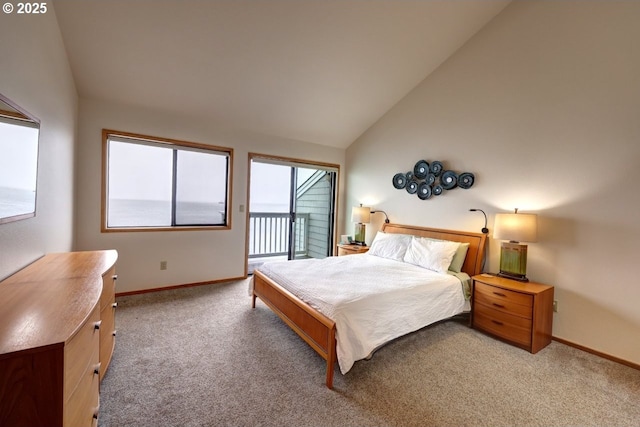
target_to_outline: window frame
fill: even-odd
[[[232,226],[232,188],[233,166],[233,148],[184,141],[167,138],[144,135],[107,129],[102,129],[102,174],[101,193],[101,232],[105,233],[118,232],[140,232],[208,230],[229,230]],[[108,213],[109,151],[109,141],[110,137],[129,140],[134,144],[137,140],[140,145],[167,146],[165,147],[178,150],[183,146],[185,151],[201,151],[224,155],[228,157],[227,166],[226,187],[225,224],[221,225],[180,225],[158,226],[113,226],[109,227],[107,223]],[[172,201],[172,209],[174,209],[176,202],[175,197]]]

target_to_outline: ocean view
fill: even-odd
[[[159,227],[171,225],[171,205],[170,201],[148,200],[110,199],[109,206],[108,227],[130,227],[134,226]],[[200,225],[205,224],[224,224],[224,206],[222,202],[216,203],[182,202],[177,204],[176,220],[178,224]],[[255,212],[289,212],[289,206],[279,203],[262,203],[253,205],[251,210]]]
[[[35,191],[4,187],[0,187],[0,218],[5,218],[23,214],[33,212],[35,208],[35,198],[36,194]]]
[[[147,200],[111,199],[109,205],[108,227],[147,226],[171,226],[171,201]],[[181,202],[176,205],[176,223],[183,225],[218,225],[224,223],[224,203]]]

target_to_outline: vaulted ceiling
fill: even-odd
[[[80,97],[105,100],[201,117],[224,126],[283,138],[339,147],[347,147],[506,6],[510,0],[176,0],[118,0],[102,1],[55,0],[54,6]]]

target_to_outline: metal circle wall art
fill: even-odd
[[[431,163],[430,170],[436,177],[439,177],[441,174],[444,168],[442,163],[439,161],[435,161]]]
[[[425,200],[430,198],[432,194],[432,189],[430,185],[426,182],[422,182],[418,187],[418,196],[421,200]]]
[[[393,184],[396,189],[404,189],[406,185],[407,181],[406,177],[404,173],[399,173],[393,176]]]
[[[418,188],[418,182],[415,180],[411,180],[407,182],[406,187],[406,191],[410,194],[414,194],[417,192]]]
[[[444,194],[446,190],[451,190],[457,187],[464,189],[468,189],[472,187],[475,181],[475,177],[473,173],[469,172],[464,172],[459,174],[452,170],[445,168],[442,162],[438,161],[427,162],[426,160],[420,160],[415,164],[414,169],[404,173],[400,172],[393,176],[393,186],[397,189],[404,189],[410,194],[416,194],[421,200],[425,200]]]
[[[457,186],[458,178],[457,174],[454,171],[448,170],[444,172],[440,178],[441,184],[444,190],[450,190],[456,187]]]
[[[423,160],[419,160],[416,164],[414,168],[414,176],[419,179],[423,179],[428,176],[429,170],[429,163]]]
[[[467,172],[460,174],[458,177],[458,186],[461,188],[466,189],[470,188],[473,184],[475,179],[473,174],[468,172]]]

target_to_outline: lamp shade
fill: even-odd
[[[506,240],[516,242],[537,242],[537,215],[533,214],[511,213],[503,213],[501,214],[496,214],[493,235],[494,239],[501,240]]]
[[[359,206],[361,207],[353,207],[352,210],[351,221],[355,223],[370,223],[370,216],[371,212],[369,207],[365,207]]]

